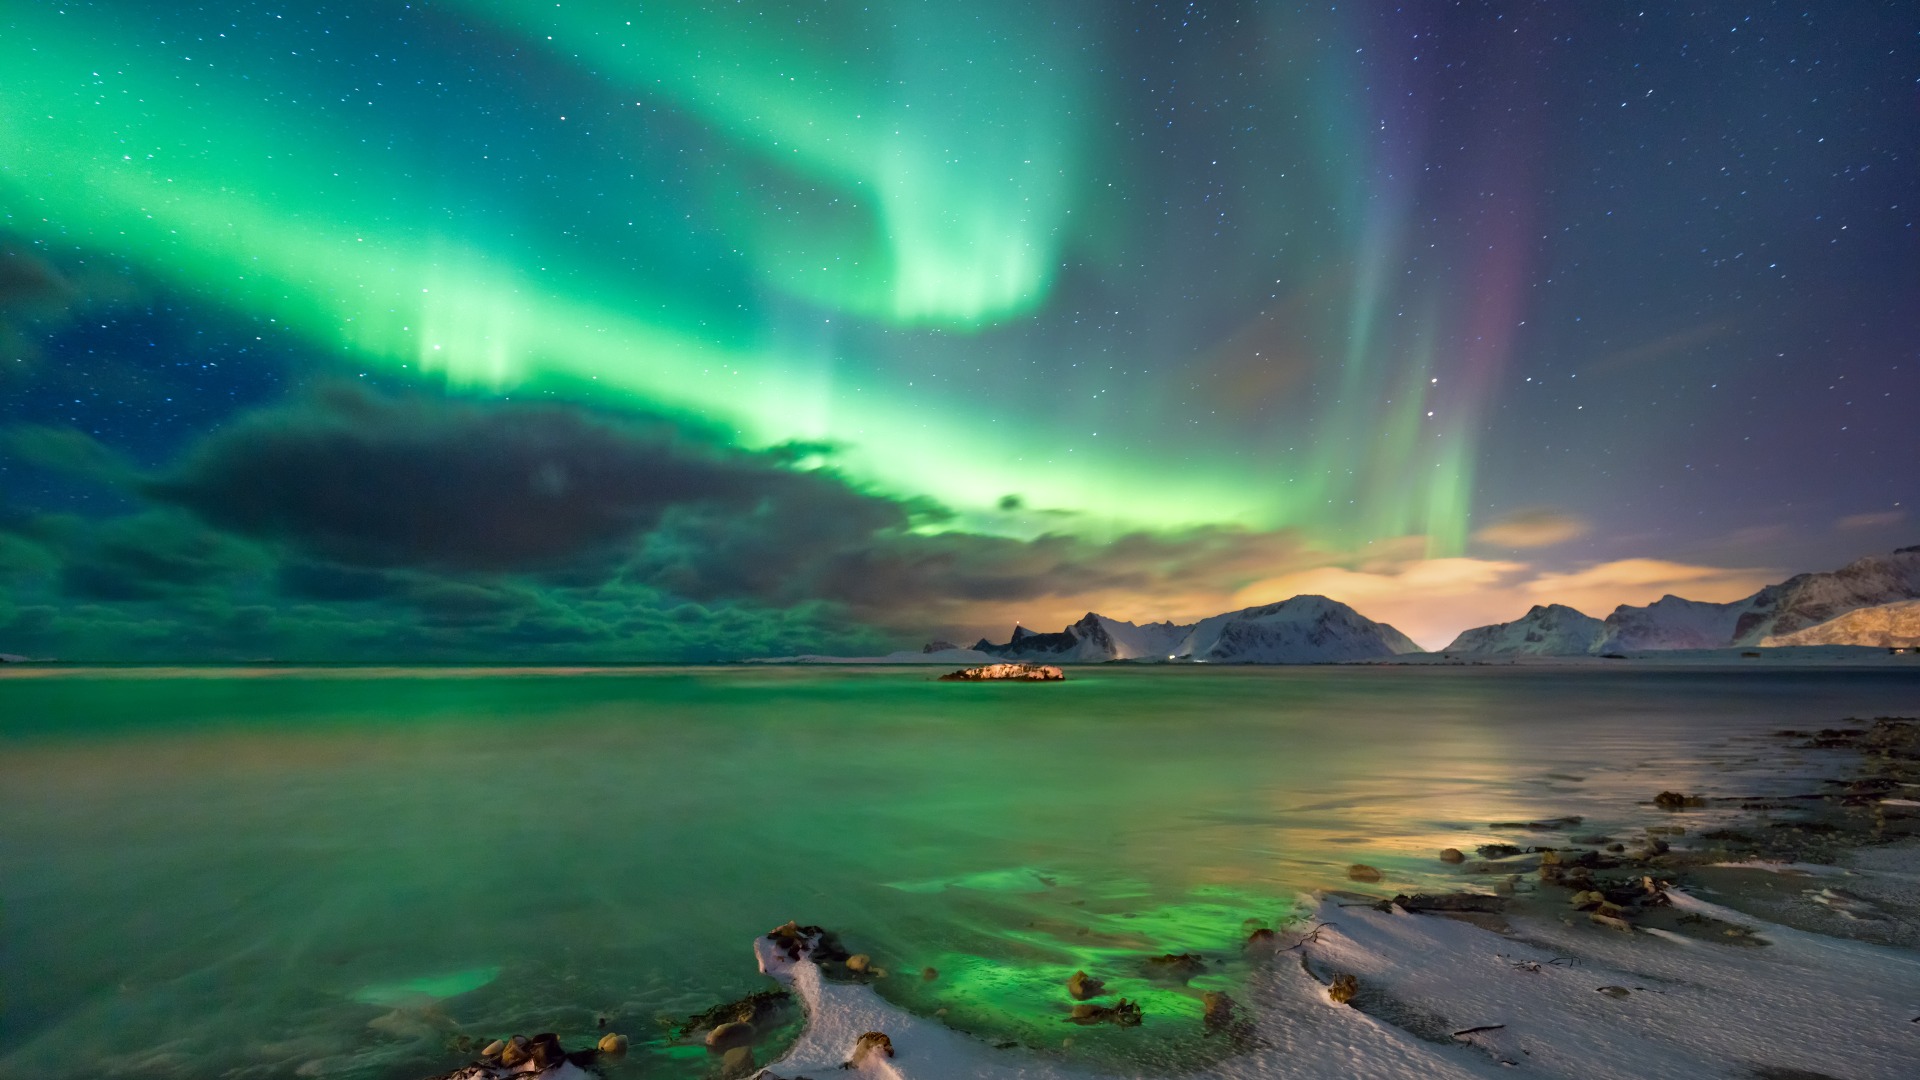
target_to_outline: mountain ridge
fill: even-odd
[[[1369,619],[1349,606],[1322,596],[1300,595],[1282,601],[1219,614],[1188,625],[1165,622],[1138,624],[1090,612],[1058,633],[1038,633],[1018,626],[1008,642],[997,645],[982,638],[973,649],[1002,659],[1074,663],[1092,663],[1119,660],[1183,660],[1220,663],[1318,663],[1377,658],[1425,651],[1392,626]]]
[[[1442,652],[1465,655],[1583,655],[1683,649],[1712,649],[1785,644],[1801,632],[1834,622],[1851,612],[1920,599],[1920,545],[1858,558],[1833,571],[1803,573],[1764,587],[1745,598],[1723,603],[1691,600],[1670,594],[1646,605],[1620,605],[1602,621],[1563,605],[1536,606],[1520,619],[1465,630]],[[1847,640],[1846,626],[1792,644],[1869,644],[1873,642]],[[1580,630],[1596,626],[1599,634],[1589,640]],[[1862,622],[1861,635],[1882,633]],[[1548,619],[1545,612],[1565,612]]]

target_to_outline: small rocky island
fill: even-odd
[[[1028,663],[998,663],[955,671],[939,677],[940,681],[1064,681],[1064,672],[1059,666]]]

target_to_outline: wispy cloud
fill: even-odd
[[[1512,548],[1538,548],[1556,545],[1580,538],[1590,531],[1588,523],[1578,517],[1548,508],[1538,507],[1519,510],[1487,525],[1474,533],[1473,539],[1492,546]]]
[[[1647,558],[1634,558],[1606,562],[1571,572],[1538,574],[1523,584],[1536,603],[1558,602],[1602,617],[1621,604],[1643,605],[1671,594],[1702,601],[1725,602],[1741,598],[1782,577],[1781,571],[1762,568],[1726,568]]]
[[[1890,510],[1886,511],[1862,513],[1841,517],[1834,524],[1834,528],[1845,531],[1859,531],[1896,525],[1905,520],[1907,515],[1903,510]]]

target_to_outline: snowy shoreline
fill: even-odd
[[[1304,918],[1248,945],[1267,954],[1235,1002],[1237,1053],[1183,1074],[1225,1080],[1270,1077],[1463,1078],[1506,1074],[1512,1067],[1569,1079],[1721,1078],[1894,1080],[1911,1076],[1920,1029],[1920,899],[1920,842],[1909,796],[1920,789],[1920,724],[1894,721],[1863,728],[1778,733],[1805,746],[1862,752],[1860,772],[1824,795],[1788,800],[1718,800],[1782,839],[1720,827],[1669,853],[1662,841],[1699,801],[1678,796],[1635,853],[1595,859],[1567,848],[1464,865],[1469,889],[1495,883],[1493,894],[1473,893],[1500,912],[1437,913],[1425,897],[1372,898],[1328,889],[1303,900]],[[754,942],[761,969],[794,992],[806,1010],[806,1028],[795,1044],[756,1077],[786,1080],[843,1068],[866,1033],[884,1033],[892,1055],[866,1054],[850,1071],[875,1077],[951,1080],[967,1077],[1090,1078],[1106,1075],[1054,1052],[1026,1046],[1001,1049],[888,1003],[868,984],[830,979],[804,948],[797,958],[770,934]],[[1645,869],[1646,908],[1607,917],[1580,885],[1625,879]],[[1752,913],[1780,901],[1754,885],[1790,882],[1808,909],[1782,921]],[[1343,975],[1358,983],[1349,1006],[1328,986]],[[1573,870],[1583,862],[1625,873]],[[1535,881],[1500,870],[1534,869]],[[1795,861],[1813,850],[1828,862]]]
[[[1920,1006],[1920,956],[1912,951],[1813,934],[1758,920],[1678,889],[1669,894],[1676,908],[1703,918],[1749,928],[1764,945],[1722,945],[1662,934],[1617,932],[1543,917],[1515,917],[1505,933],[1442,915],[1342,906],[1329,895],[1315,898],[1311,934],[1296,933],[1248,987],[1246,1051],[1188,1075],[1225,1080],[1266,1077],[1462,1078],[1501,1075],[1516,1065],[1545,1076],[1642,1078],[1843,1076],[1859,1080],[1898,1080],[1911,1075]],[[755,945],[763,970],[794,990],[809,1015],[805,1033],[761,1078],[817,1076],[841,1067],[864,1032],[885,1032],[895,1053],[854,1067],[855,1075],[941,1080],[970,1077],[1087,1078],[1103,1075],[1033,1050],[1002,1050],[886,1003],[869,985],[829,982],[809,957],[790,962],[763,937]],[[1335,1003],[1315,972],[1353,973],[1361,988],[1351,1007]],[[1901,850],[1901,874],[1920,872],[1920,844]]]
[[[892,1080],[958,1080],[969,1077],[1063,1080],[1176,1075],[1219,1080],[1283,1077],[1391,1080],[1501,1076],[1516,1068],[1565,1079],[1892,1080],[1911,1076],[1920,1019],[1920,721],[1884,718],[1767,736],[1780,751],[1812,751],[1836,768],[1812,768],[1797,754],[1789,786],[1771,794],[1703,795],[1666,791],[1644,801],[1637,821],[1598,836],[1577,816],[1489,826],[1525,840],[1433,853],[1458,892],[1380,897],[1382,871],[1356,863],[1347,876],[1377,894],[1328,888],[1301,898],[1278,928],[1241,929],[1237,981],[1184,988],[1205,1011],[1136,1011],[1098,988],[1076,988],[1066,979],[1051,1002],[1027,1005],[1028,1034],[991,1043],[926,1010],[902,1007],[873,958],[850,953],[827,931],[790,923],[754,940],[756,964],[801,1006],[801,1029],[781,1051],[792,1022],[736,1001],[691,1018],[671,1043],[699,1055],[703,1032],[710,1075],[728,1080],[816,1080],[843,1072]],[[1071,1049],[1086,1027],[1111,1022],[1108,1045],[1126,1048],[1118,1063]],[[482,1063],[448,1076],[492,1080],[508,1075],[577,1076],[577,1071],[491,1068]],[[1133,1057],[1155,1032],[1184,1040],[1181,1059]],[[1138,955],[1140,962],[1189,961],[1201,972],[1221,957]]]

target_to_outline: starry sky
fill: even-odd
[[[1596,614],[1670,593],[1711,600],[1920,540],[1920,229],[1920,10],[1908,3],[1622,5],[1509,3],[705,2],[462,0],[305,5],[18,0],[0,15],[0,652],[82,658],[699,660],[806,652],[867,653],[1105,615],[1183,620],[1309,591],[1335,596],[1437,648],[1459,630],[1557,600]]]

